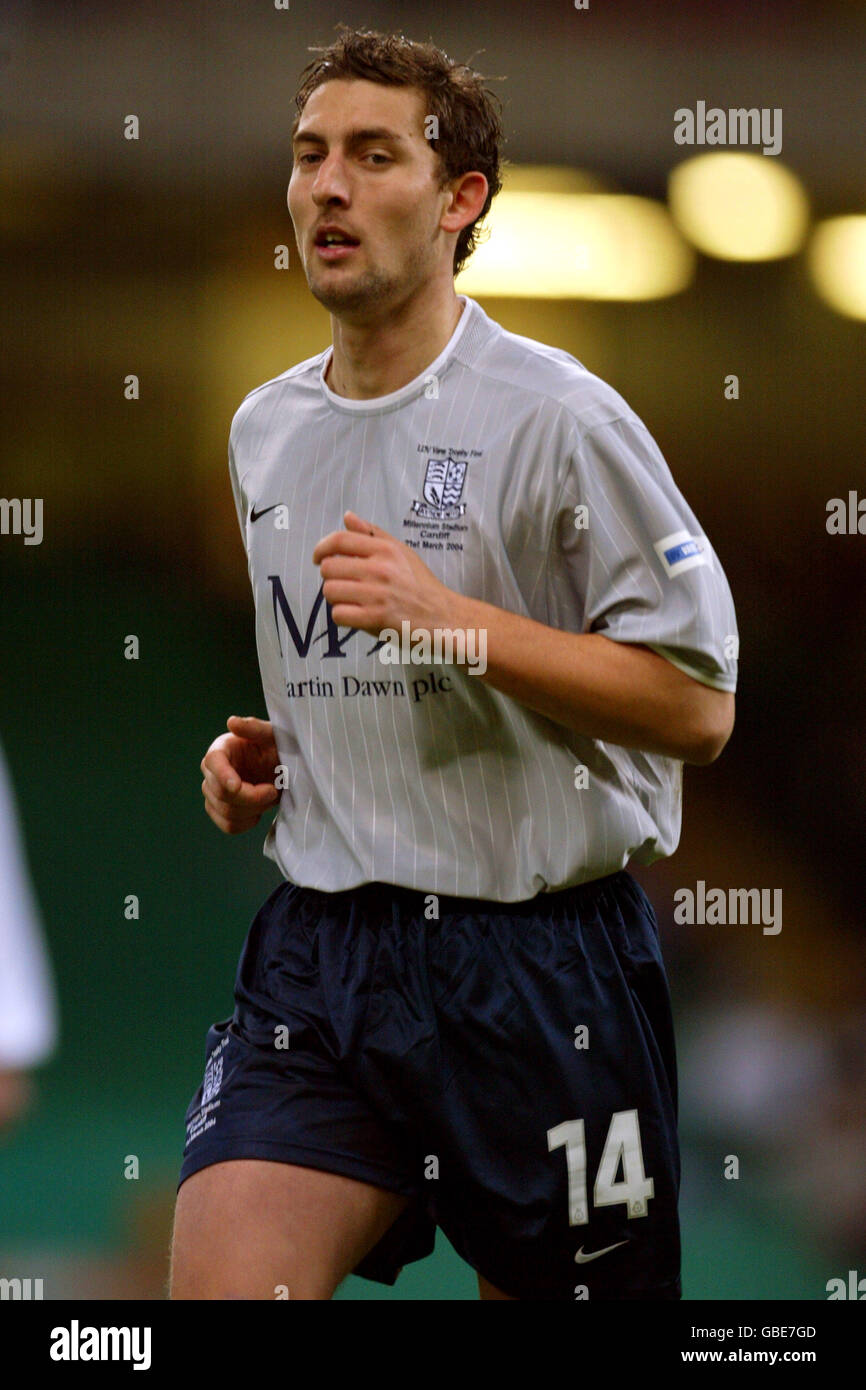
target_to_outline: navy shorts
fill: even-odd
[[[283,882],[253,919],[237,969],[234,1015],[208,1031],[205,1075],[187,1111],[187,1136],[179,1183],[203,1167],[228,1159],[261,1158],[332,1171],[408,1196],[411,1202],[354,1273],[391,1285],[404,1265],[431,1253],[438,1224],[462,1258],[502,1292],[521,1299],[680,1299],[678,1198],[677,1079],[670,1001],[654,911],[637,881],[626,872],[514,904],[440,896],[380,883],[331,894]]]

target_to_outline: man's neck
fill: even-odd
[[[395,314],[373,324],[346,324],[332,315],[333,350],[326,377],[327,386],[337,395],[356,400],[374,399],[397,391],[420,375],[443,351],[453,334],[465,306],[457,299],[451,282],[448,293],[431,307],[430,299],[409,301]]]

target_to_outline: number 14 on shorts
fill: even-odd
[[[654,1196],[654,1182],[645,1174],[637,1109],[613,1112],[593,1188],[593,1206],[599,1207],[626,1203],[628,1218],[646,1216],[648,1200]],[[568,1178],[569,1225],[574,1226],[588,1223],[587,1166],[584,1119],[576,1119],[560,1123],[546,1132],[549,1152],[565,1146]],[[623,1177],[616,1180],[621,1162]]]

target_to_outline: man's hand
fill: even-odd
[[[200,765],[204,778],[202,785],[206,812],[218,827],[227,834],[241,833],[255,826],[263,814],[279,800],[280,792],[273,784],[278,758],[271,722],[252,717],[244,718],[232,716],[227,721],[228,733],[218,736],[209,747]]]
[[[356,628],[375,636],[388,627],[400,633],[402,620],[410,621],[413,630],[448,626],[448,617],[455,594],[441,583],[413,550],[383,529],[347,510],[344,516],[348,530],[329,533],[317,543],[312,558],[324,579],[323,594],[330,606],[335,624]]]

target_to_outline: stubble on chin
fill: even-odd
[[[346,280],[345,285],[333,281],[326,285],[307,278],[309,287],[314,297],[328,311],[337,314],[357,313],[381,305],[390,300],[397,286],[392,278],[375,271],[366,271],[359,277]]]
[[[381,269],[369,267],[356,276],[346,276],[344,281],[334,276],[326,283],[314,279],[306,271],[309,290],[326,310],[339,316],[359,315],[365,317],[370,310],[380,315],[384,307],[400,305],[423,280],[427,264],[423,248],[417,247],[405,258],[400,274],[389,273]]]

